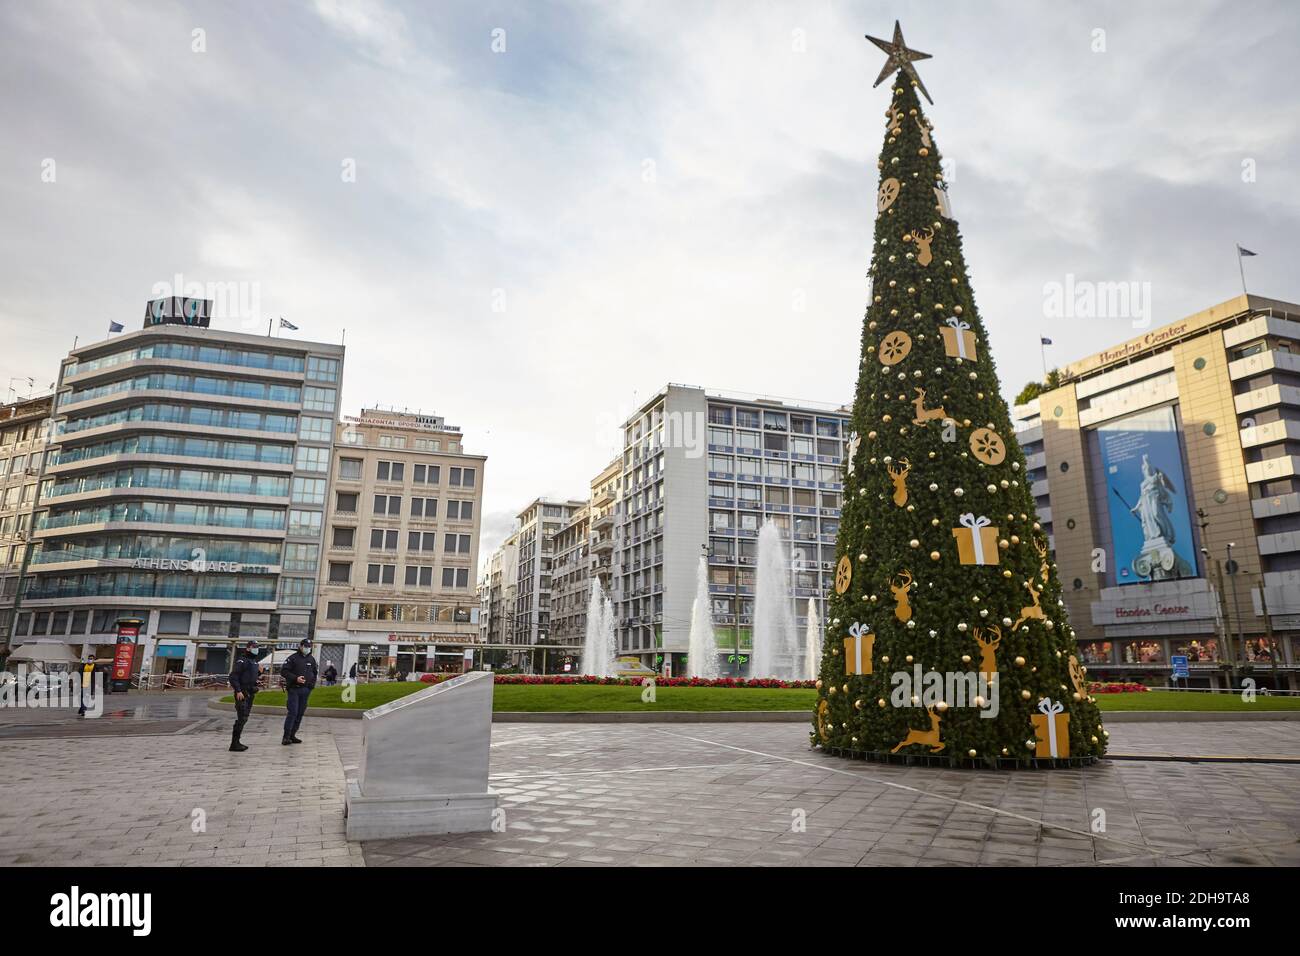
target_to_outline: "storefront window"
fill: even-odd
[[[1201,640],[1174,639],[1172,654],[1187,656],[1189,663],[1204,662],[1214,662],[1220,659],[1217,639],[1212,638]]]
[[[1165,663],[1165,655],[1163,641],[1133,641],[1122,644],[1122,661],[1129,664],[1142,663]]]
[[[1249,662],[1272,663],[1272,655],[1268,641],[1264,638],[1249,638],[1245,640],[1244,651],[1244,659]]]
[[[1087,664],[1100,663],[1111,663],[1113,659],[1113,647],[1111,642],[1092,642],[1080,646],[1080,654],[1083,662]]]

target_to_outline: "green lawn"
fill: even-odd
[[[494,687],[494,710],[501,712],[634,711],[766,711],[789,710],[810,712],[816,699],[816,690],[804,689],[657,687],[655,703],[642,703],[640,687],[607,685],[521,685],[499,684]],[[1151,691],[1143,693],[1101,694],[1095,696],[1102,711],[1259,711],[1300,709],[1300,698],[1258,696],[1253,704],[1244,703],[1238,695]],[[408,681],[358,685],[356,702],[342,703],[342,686],[315,688],[308,703],[310,707],[368,709],[430,686]],[[286,695],[281,691],[268,691],[257,694],[257,703],[283,707]]]
[[[1245,703],[1238,694],[1168,691],[1150,691],[1141,693],[1095,694],[1100,710],[1105,711],[1271,711],[1300,709],[1300,697],[1274,697],[1258,695],[1253,703]]]

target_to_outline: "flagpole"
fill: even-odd
[[[268,319],[268,331],[267,333],[268,337],[272,337],[272,327],[273,319]]]
[[[1047,383],[1047,368],[1045,356],[1045,344],[1043,336],[1040,335],[1040,353],[1042,361],[1043,375],[1043,382],[1045,386]]]
[[[1243,295],[1248,297],[1246,282],[1244,275],[1244,257],[1242,254],[1242,247],[1237,243],[1237,254],[1243,292]]]

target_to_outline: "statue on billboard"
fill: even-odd
[[[1137,503],[1128,509],[1141,524],[1144,540],[1140,551],[1131,564],[1139,579],[1152,581],[1174,579],[1192,576],[1195,568],[1174,550],[1176,534],[1171,516],[1175,503],[1176,488],[1164,471],[1151,464],[1147,455],[1143,453],[1141,468],[1142,475]],[[1123,500],[1116,489],[1115,494]]]
[[[1148,456],[1144,453],[1141,466],[1142,476],[1137,504],[1130,509],[1141,523],[1146,544],[1161,543],[1173,545],[1176,535],[1170,516],[1174,503],[1173,499],[1176,489],[1166,474],[1159,468],[1151,465]]]

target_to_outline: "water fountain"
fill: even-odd
[[[814,597],[808,599],[807,622],[805,637],[805,661],[804,678],[810,680],[816,680],[819,673],[822,650],[822,640],[819,617]]]
[[[754,608],[753,647],[749,676],[791,680],[796,678],[796,642],[788,573],[788,561],[779,528],[771,520],[764,522],[758,537]]]
[[[701,556],[697,576],[697,590],[693,605],[689,641],[688,667],[690,676],[713,680],[720,676],[719,655],[711,615],[711,601],[709,589],[707,559]]]
[[[612,601],[605,599],[599,578],[592,581],[592,590],[588,605],[585,636],[581,667],[582,673],[599,677],[611,676],[611,667],[615,655],[614,612]]]

